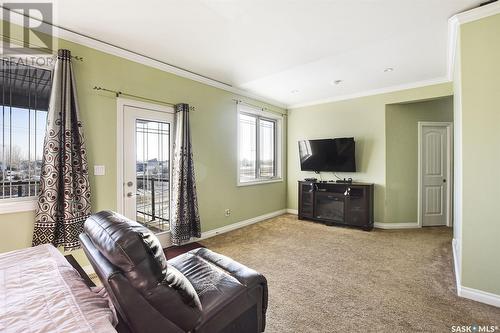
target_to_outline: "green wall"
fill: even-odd
[[[84,58],[83,62],[74,61],[74,65],[80,108],[88,151],[89,163],[92,171],[94,164],[106,165],[106,176],[91,176],[91,183],[93,211],[116,208],[116,99],[114,95],[93,90],[93,86],[101,86],[159,100],[188,103],[197,109],[191,114],[192,137],[202,230],[207,231],[268,213],[284,209],[286,205],[286,182],[237,187],[236,182],[237,148],[236,107],[233,97],[283,112],[284,110],[216,88],[171,74],[90,48],[59,39],[59,48],[66,48],[71,50],[73,54]],[[0,252],[7,251],[30,246],[33,228],[34,212],[24,212],[16,214],[0,214]],[[232,212],[230,217],[224,217],[224,208],[230,208]],[[286,161],[286,141],[283,140],[284,161]],[[286,169],[282,177],[286,179]]]
[[[422,102],[387,105],[386,110],[386,200],[386,211],[385,222],[408,223],[406,222],[416,223],[418,210],[418,121],[443,122],[453,122],[453,97],[446,97]]]
[[[395,222],[386,219],[386,208],[393,204],[386,200],[386,143],[385,120],[386,106],[390,104],[422,100],[452,95],[452,83],[435,85],[383,94],[298,108],[289,110],[288,117],[288,179],[287,206],[292,209],[297,209],[298,200],[297,189],[297,181],[309,176],[316,176],[311,172],[301,172],[298,154],[298,140],[305,139],[326,138],[348,136],[354,136],[356,140],[356,157],[358,173],[337,173],[341,177],[351,177],[356,180],[375,183],[375,222]],[[322,173],[324,180],[334,179],[334,175],[330,173]]]
[[[500,15],[496,15],[462,25],[460,33],[461,87],[462,119],[462,157],[460,161],[462,165],[463,202],[462,209],[462,285],[500,295],[500,215],[498,210],[500,197],[500,75]]]

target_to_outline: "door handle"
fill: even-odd
[[[344,193],[344,196],[350,196],[350,194],[351,188],[349,187],[347,188],[346,189]]]
[[[129,198],[136,196],[138,196],[141,194],[137,193],[128,192],[127,195],[128,199]]]
[[[446,183],[446,179],[443,179],[443,183]]]

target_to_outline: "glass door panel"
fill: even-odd
[[[170,243],[170,229],[171,165],[173,146],[173,130],[174,112],[173,108],[146,103],[124,100],[122,136],[123,140],[121,147],[123,168],[118,170],[122,188],[119,191],[118,211],[130,219],[134,220],[146,226],[156,234],[163,247],[168,247]]]
[[[170,200],[170,124],[165,122],[137,119],[136,122],[136,185],[136,220],[149,228],[155,232],[169,231]]]

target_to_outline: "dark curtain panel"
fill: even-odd
[[[175,110],[174,153],[172,171],[172,203],[171,226],[171,235],[173,244],[178,245],[190,240],[193,237],[201,237],[200,219],[198,209],[192,148],[189,118],[189,104],[177,104]]]
[[[51,243],[56,246],[64,246],[65,250],[81,247],[77,236],[83,231],[83,223],[91,213],[90,194],[87,159],[82,126],[79,117],[75,80],[71,62],[71,55],[69,50],[59,50],[54,72],[44,144],[40,183],[40,192],[38,201],[33,239],[33,246],[46,243]]]

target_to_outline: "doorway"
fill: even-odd
[[[118,113],[117,164],[118,173],[117,190],[117,207],[119,212],[128,218],[144,225],[155,233],[164,247],[169,246],[170,240],[169,229],[170,231],[171,166],[173,147],[173,129],[174,111],[172,107],[165,106],[119,98],[117,109]]]
[[[419,226],[452,226],[452,204],[451,200],[452,188],[452,136],[453,134],[452,123],[448,122],[418,122],[418,213],[418,222]]]

